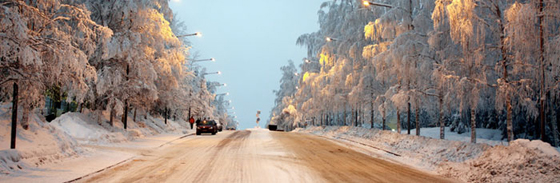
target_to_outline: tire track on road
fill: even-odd
[[[209,178],[211,173],[214,166],[216,166],[216,161],[219,154],[229,145],[233,142],[235,143],[233,144],[241,144],[242,142],[243,141],[247,139],[251,133],[251,131],[245,130],[243,131],[237,131],[227,137],[218,143],[215,150],[210,157],[211,158],[209,163],[207,163],[197,175],[194,182],[207,182],[208,178]]]

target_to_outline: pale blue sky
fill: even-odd
[[[209,72],[221,71],[223,75],[206,75],[207,80],[227,83],[227,87],[220,87],[217,93],[231,93],[225,98],[231,100],[241,129],[252,128],[256,125],[256,111],[261,109],[261,128],[268,119],[275,97],[272,91],[279,88],[279,81],[281,77],[280,67],[286,64],[291,58],[298,66],[306,55],[306,49],[294,44],[300,35],[317,31],[319,27],[317,21],[317,12],[321,4],[328,0],[241,0],[237,1],[225,0],[171,0],[170,6],[180,19],[185,22],[189,33],[202,32],[203,37],[190,37],[194,52],[199,52],[201,59],[215,57],[217,62],[199,62],[201,66],[206,67]]]

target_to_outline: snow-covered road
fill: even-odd
[[[246,130],[244,131],[225,131],[214,136],[206,135],[182,139],[161,150],[145,152],[139,157],[129,162],[79,181],[88,182],[445,182],[446,180],[414,169],[370,157],[338,145],[328,140],[316,136],[297,133],[270,132],[265,130]]]

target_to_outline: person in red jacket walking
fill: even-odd
[[[191,115],[191,119],[190,117],[189,121],[191,129],[193,129],[193,125],[195,121],[193,117]]]

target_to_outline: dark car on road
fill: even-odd
[[[199,135],[201,135],[201,133],[210,133],[213,135],[214,135],[218,132],[218,128],[217,123],[213,120],[204,120],[197,124],[196,134]]]

